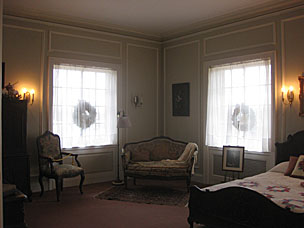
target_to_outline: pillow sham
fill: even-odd
[[[282,162],[278,164],[269,170],[269,172],[273,172],[284,173],[286,170],[289,164],[289,163],[287,160],[286,162]]]
[[[293,171],[292,172],[291,176],[293,177],[297,177],[304,178],[304,155],[300,155],[298,159],[295,167]]]
[[[289,161],[288,167],[287,168],[285,172],[284,173],[285,176],[290,176],[294,169],[298,160],[298,157],[294,156],[290,156]]]

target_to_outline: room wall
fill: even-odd
[[[295,8],[234,23],[166,41],[163,45],[164,51],[164,100],[165,104],[164,119],[164,131],[167,136],[173,137],[183,140],[190,140],[198,143],[200,149],[199,158],[194,179],[206,183],[216,183],[222,181],[225,175],[221,170],[222,162],[221,157],[222,151],[218,148],[208,148],[205,144],[205,137],[207,94],[207,85],[208,67],[215,64],[219,64],[231,61],[238,61],[256,56],[268,56],[272,58],[273,64],[273,107],[275,111],[273,115],[273,146],[270,153],[247,152],[245,156],[245,172],[240,176],[246,176],[266,171],[274,165],[275,157],[274,142],[285,140],[288,135],[304,129],[304,119],[299,116],[299,86],[298,77],[304,71],[303,60],[304,46],[303,42],[304,14],[303,7]],[[180,83],[183,82],[190,82],[190,117],[177,117],[172,115],[172,83]],[[295,99],[292,105],[282,105],[281,98],[281,85],[287,86],[292,85],[295,89]]]
[[[15,87],[20,93],[23,87],[35,89],[35,102],[28,105],[27,136],[27,148],[30,158],[32,191],[40,190],[37,179],[38,171],[36,137],[49,128],[48,79],[49,62],[51,58],[64,58],[114,64],[121,68],[118,83],[119,94],[118,103],[118,110],[124,110],[129,116],[133,126],[128,129],[122,129],[120,136],[120,146],[126,142],[139,140],[156,136],[160,134],[160,129],[159,117],[161,112],[159,94],[161,44],[157,42],[125,36],[51,23],[9,16],[4,16],[3,39],[3,60],[6,65],[6,82],[17,83]],[[76,151],[84,154],[78,157],[85,170],[86,175],[85,184],[111,180],[116,177],[115,170],[116,164],[117,147],[115,145]],[[139,95],[142,102],[141,107],[135,107],[131,100],[134,95]],[[75,178],[65,182],[65,186],[77,184],[79,179]],[[52,181],[49,187],[53,187]]]
[[[15,89],[19,90],[23,87],[34,88],[36,92],[34,105],[28,105],[28,152],[31,158],[32,189],[35,191],[40,189],[37,183],[38,168],[35,141],[36,137],[48,128],[48,66],[50,58],[67,58],[116,64],[121,67],[121,80],[119,84],[121,95],[118,102],[120,110],[125,110],[131,119],[132,127],[121,131],[120,146],[126,142],[140,140],[159,135],[165,135],[179,140],[196,142],[200,149],[195,171],[194,180],[206,183],[214,183],[222,181],[224,174],[221,170],[221,149],[205,147],[206,104],[207,98],[207,74],[208,66],[217,63],[222,63],[229,60],[237,61],[255,56],[268,56],[272,58],[274,68],[273,87],[273,103],[275,111],[273,115],[273,142],[282,141],[289,135],[304,128],[303,118],[298,117],[299,108],[298,91],[298,76],[304,71],[302,62],[304,50],[303,37],[303,29],[304,17],[303,6],[283,11],[246,20],[172,39],[161,43],[133,37],[102,32],[86,29],[9,16],[4,16],[3,40],[3,60],[6,64],[6,82],[18,82]],[[116,146],[109,146],[84,151],[85,155],[80,156],[80,160],[86,171],[86,184],[114,179],[116,163]],[[190,82],[190,116],[184,117],[172,116],[172,84]],[[258,153],[254,152],[246,153],[244,176],[250,175],[265,171],[274,165],[274,145],[270,153]],[[282,85],[292,85],[295,89],[295,101],[290,107],[281,103],[281,89]],[[133,96],[139,96],[141,104],[136,107],[132,102]],[[70,185],[78,183],[78,179],[66,184]]]

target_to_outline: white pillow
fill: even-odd
[[[269,170],[269,172],[273,172],[284,173],[286,170],[288,166],[289,162],[290,161],[285,161],[287,162],[282,162],[278,164]]]

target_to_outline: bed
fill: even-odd
[[[288,176],[284,176],[284,171],[286,170],[290,156],[298,156],[304,154],[304,131],[300,131],[293,135],[289,135],[286,142],[280,143],[276,143],[276,166],[265,173],[254,176],[201,189],[196,186],[190,187],[190,194],[188,206],[189,210],[188,222],[192,228],[194,223],[203,224],[207,227],[230,227],[234,228],[243,227],[260,228],[264,227],[289,228],[300,228],[304,227],[304,188],[299,184],[304,180]]]

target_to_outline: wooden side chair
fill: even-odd
[[[83,194],[82,187],[85,177],[84,173],[84,169],[81,167],[80,163],[77,158],[78,156],[77,154],[67,153],[61,151],[60,140],[59,136],[47,130],[43,135],[39,136],[36,141],[38,149],[39,174],[39,181],[41,188],[41,192],[40,196],[42,196],[44,192],[44,188],[42,180],[44,176],[45,177],[55,179],[56,185],[57,201],[60,201],[60,193],[63,189],[63,178],[70,178],[75,177],[79,175],[81,176],[80,185],[79,184],[80,193]],[[63,160],[71,155],[75,160],[78,166],[71,164],[63,164]]]

